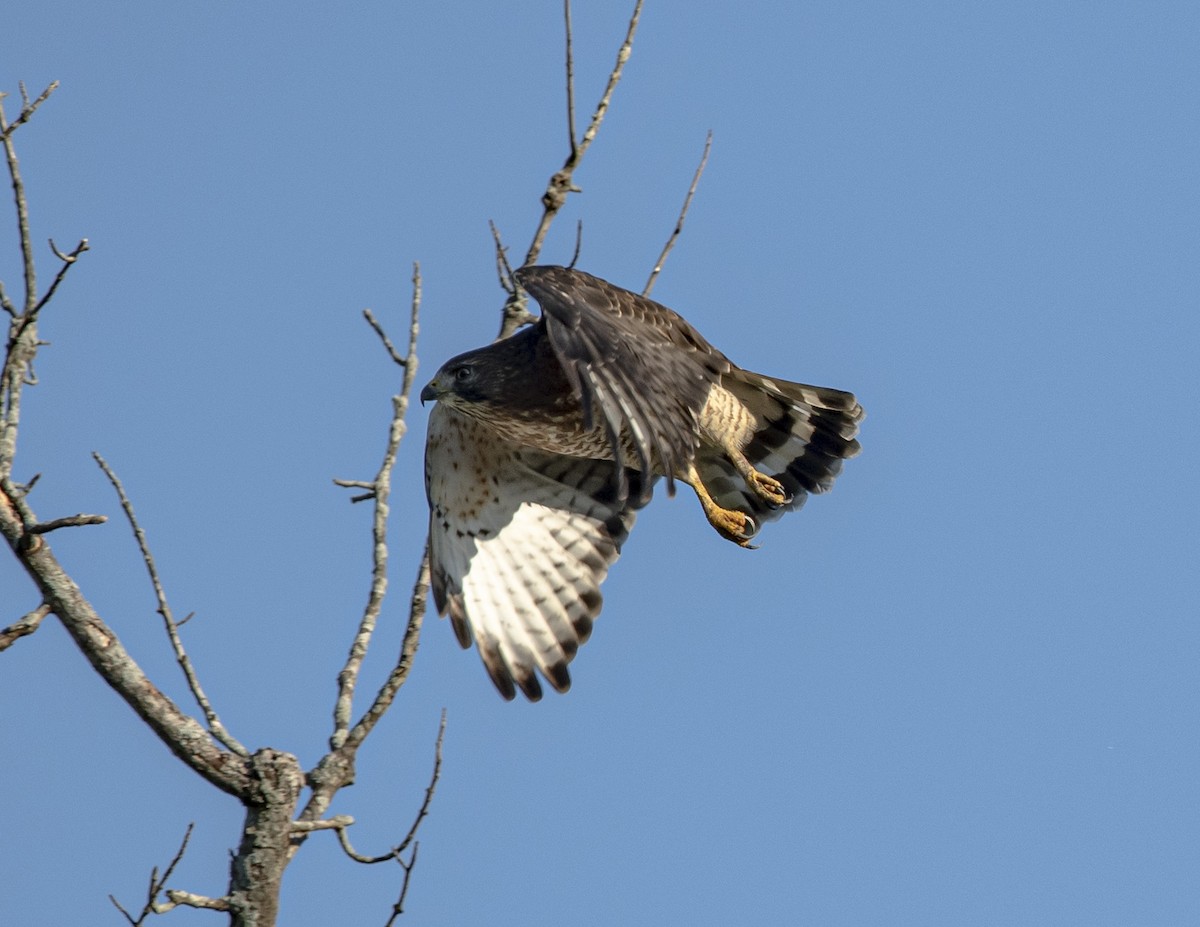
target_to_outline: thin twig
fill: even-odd
[[[378,856],[367,856],[358,852],[353,846],[349,839],[347,826],[334,826],[341,847],[348,858],[358,863],[370,865],[389,861],[396,857],[393,850]]]
[[[297,820],[303,822],[320,820],[337,790],[353,781],[355,756],[358,749],[390,706],[410,672],[417,648],[424,617],[429,586],[429,550],[427,541],[413,590],[409,612],[409,619],[397,663],[376,696],[371,706],[353,728],[341,738],[342,744],[329,752],[308,775],[311,795]],[[293,840],[289,853],[293,856],[303,842],[303,836]]]
[[[701,159],[693,177],[675,226],[664,247],[648,279],[646,286],[642,292],[642,296],[649,296],[668,256],[682,232],[688,211],[709,157],[712,143],[712,134],[711,129],[707,135]]]
[[[40,342],[37,331],[36,317],[47,301],[38,299],[27,201],[13,142],[14,129],[28,120],[58,85],[53,84],[33,101],[22,86],[22,112],[16,122],[10,124],[0,105],[0,132],[10,178],[25,269],[25,296],[20,312],[6,294],[6,309],[12,317],[6,353],[0,375],[0,532],[40,589],[44,599],[95,670],[179,759],[220,790],[241,797],[249,785],[244,765],[214,741],[214,736],[153,684],[63,568],[42,536],[29,530],[38,523],[25,498],[28,487],[15,484],[11,478],[17,443],[23,387],[32,380],[31,369]]]
[[[413,823],[404,839],[393,851],[397,856],[406,849],[414,840],[417,832],[428,813],[440,778],[447,718],[445,708],[441,714],[438,733],[435,744],[435,760],[430,782],[426,790],[425,797]]]
[[[387,568],[388,558],[387,535],[391,478],[400,444],[407,431],[405,418],[418,366],[416,350],[422,290],[419,264],[414,263],[412,281],[413,288],[407,353],[402,359],[404,374],[400,393],[393,397],[393,414],[383,460],[376,476],[370,485],[370,497],[374,503],[372,530],[373,549],[370,589],[360,622],[345,663],[338,676],[338,693],[334,708],[334,730],[330,740],[331,749],[338,750],[346,741],[350,725],[353,698],[360,670],[377,623],[387,589]],[[394,349],[390,348],[394,360],[398,356]]]
[[[157,901],[158,896],[162,891],[185,854],[194,826],[194,821],[188,825],[179,849],[160,878],[157,867],[152,868],[149,884],[146,903],[136,919],[122,906],[112,894],[107,897],[123,915],[132,927],[141,927],[149,915],[165,913],[176,905],[171,903],[165,905]],[[168,894],[188,894],[190,893],[170,892]]]
[[[379,337],[392,360],[398,365],[402,367],[406,366],[408,360],[399,354],[383,328],[370,309],[363,309],[364,317]]]
[[[508,248],[503,243],[498,229],[494,222],[489,219],[489,226],[494,240],[498,278],[501,286],[507,293],[511,294],[517,289],[512,279],[513,275],[513,270],[507,256]]]
[[[633,42],[643,6],[643,0],[637,0],[624,40],[618,51],[616,62],[610,73],[607,85],[593,113],[589,126],[581,138],[574,138],[573,64],[569,66],[568,95],[568,119],[571,135],[570,149],[564,164],[550,179],[542,199],[544,211],[525,258],[524,265],[535,263],[539,255],[552,221],[564,204],[570,192],[580,192],[573,182],[573,174],[595,137],[611,103],[612,96],[630,56]],[[568,3],[566,17],[567,45],[569,50],[572,41],[570,16]]]
[[[62,263],[51,285],[37,302],[33,309],[35,315],[50,301],[71,268],[78,259],[80,255],[90,250],[89,240],[84,237],[70,253],[64,254],[56,247],[52,239],[49,243],[52,250]]]
[[[573,35],[570,0],[564,0],[564,10],[566,37],[565,47],[566,67],[566,86],[568,109],[568,124],[569,150],[574,156],[578,143],[575,126],[574,97]]]
[[[419,844],[414,843],[409,861],[405,862],[402,857],[397,856],[396,861],[404,871],[404,875],[400,892],[397,900],[394,904],[392,913],[384,927],[393,927],[398,917],[404,913],[404,904],[410,884],[412,871],[416,866]]]
[[[582,230],[583,224],[582,219],[578,219],[577,224],[575,248],[570,262],[568,265],[569,268],[574,268],[577,262],[581,252],[582,242]]]
[[[355,822],[349,815],[341,815],[328,819],[305,818],[313,809],[313,800],[293,825],[294,833],[306,835],[317,830],[334,830],[344,853],[355,862],[370,865],[395,860],[404,872],[400,891],[387,924],[392,924],[403,911],[403,906],[416,862],[419,846],[415,836],[428,813],[440,778],[446,723],[446,711],[442,711],[436,740],[434,766],[424,799],[409,830],[401,842],[384,854],[376,856],[368,856],[357,851],[350,840],[348,830]],[[413,620],[423,613],[423,600],[417,609],[417,594],[414,593]],[[334,753],[355,749],[355,742],[350,739],[344,748]],[[411,847],[411,853],[407,862],[402,854]],[[427,575],[427,558],[422,567],[422,573]],[[297,848],[302,839],[292,841],[293,848]]]
[[[13,132],[30,118],[37,107],[26,103],[17,119],[12,124],[8,123],[1,99],[0,101],[0,141],[3,145],[13,190],[18,222],[18,229],[23,262],[25,293],[23,313],[28,314],[36,305],[36,270],[30,232],[27,199],[16,153],[11,137]],[[57,85],[53,84],[38,98],[38,107]],[[22,98],[26,100],[26,93],[22,84]]]
[[[500,286],[508,294],[502,312],[502,321],[497,340],[506,338],[518,329],[537,320],[527,309],[528,302],[526,294],[514,281],[512,268],[507,257],[507,249],[503,244],[498,230],[494,223],[489,221],[495,245],[497,270]]]
[[[373,703],[349,732],[346,743],[354,749],[364,741],[387,710],[410,674],[417,648],[427,604],[430,576],[429,546],[427,541],[414,585],[410,602],[409,619],[397,661],[387,679],[377,693]]]
[[[7,649],[18,640],[37,631],[43,620],[51,613],[51,607],[45,602],[8,627],[0,631],[0,652]]]
[[[329,819],[308,822],[300,821],[293,824],[293,829],[302,832],[331,829],[336,831],[340,845],[347,856],[356,862],[371,865],[397,859],[414,843],[417,832],[428,814],[440,778],[447,713],[443,710],[435,743],[435,760],[430,782],[426,789],[424,799],[410,828],[401,842],[390,849],[387,853],[376,856],[368,856],[356,851],[349,838],[348,829],[355,822],[349,815],[342,815]]]
[[[18,128],[27,122],[34,113],[49,97],[52,93],[58,89],[60,82],[56,80],[46,87],[36,100],[30,102],[23,82],[19,85],[23,104],[19,116],[10,124],[6,124],[0,121],[0,132],[4,137],[8,137]],[[0,93],[0,101],[8,94]],[[0,111],[2,109],[2,102],[0,102]]]
[[[24,296],[20,310],[0,285],[0,306],[14,320],[9,328],[6,353],[0,376],[0,476],[9,477],[15,455],[23,386],[37,382],[32,373],[34,357],[40,344],[37,337],[36,323],[39,312],[53,297],[69,269],[89,246],[84,238],[70,255],[64,255],[51,243],[52,250],[64,261],[50,287],[39,300],[37,290],[37,275],[25,187],[12,137],[16,129],[25,124],[58,87],[58,82],[52,82],[35,100],[30,100],[24,84],[20,85],[22,108],[17,118],[9,124],[3,105],[4,94],[0,94],[0,138],[12,187],[23,270]]]
[[[100,454],[93,451],[93,457],[113,486],[132,529],[148,573],[158,605],[158,609],[178,664],[181,668],[193,697],[205,716],[208,728],[214,739],[239,756],[248,757],[250,752],[226,730],[205,694],[178,632],[178,627],[171,610],[144,532],[139,523],[132,505],[119,478]]]
[[[374,482],[341,479],[335,478],[332,483],[342,488],[353,488],[366,490],[367,491],[351,497],[349,501],[352,503],[359,503],[371,500],[375,498],[375,486]]]

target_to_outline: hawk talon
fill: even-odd
[[[757,526],[753,518],[741,512],[725,509],[714,505],[712,509],[704,511],[712,527],[724,538],[744,548],[751,549],[756,549],[756,545],[749,544],[757,531]]]
[[[793,497],[777,479],[752,469],[749,473],[747,481],[751,489],[765,502],[773,508],[780,508],[789,504],[793,501]]]

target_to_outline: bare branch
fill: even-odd
[[[336,750],[346,742],[350,725],[352,702],[359,673],[377,623],[387,588],[387,528],[390,511],[389,500],[392,474],[400,444],[407,431],[405,417],[418,366],[416,350],[421,300],[421,279],[419,265],[414,263],[412,280],[413,290],[407,353],[402,359],[401,365],[405,371],[400,393],[393,397],[393,414],[383,461],[374,480],[370,485],[370,497],[375,504],[372,528],[373,547],[371,581],[367,603],[345,664],[338,677],[338,694],[334,709],[334,731],[330,740],[331,749]],[[398,355],[393,348],[389,350],[395,360]]]
[[[46,297],[39,301],[26,195],[12,139],[15,129],[27,121],[58,85],[52,84],[32,101],[22,85],[22,110],[18,118],[10,124],[0,102],[0,135],[12,188],[24,271],[25,294],[20,310],[5,293],[2,303],[12,318],[0,380],[0,533],[35,583],[50,611],[54,613],[98,674],[120,696],[180,760],[217,787],[236,796],[244,793],[248,780],[244,761],[213,744],[213,735],[183,711],[151,682],[55,557],[44,535],[51,529],[79,522],[68,519],[39,524],[25,499],[30,485],[22,487],[10,480],[16,449],[23,387],[32,380],[30,370],[39,345],[36,319],[74,259],[87,248],[85,240],[68,256],[51,246],[65,263]]]
[[[502,311],[502,324],[496,340],[506,338],[519,328],[536,321],[536,317],[527,311],[527,296],[516,284],[513,278],[513,270],[507,258],[507,249],[503,244],[498,230],[494,223],[489,221],[495,244],[497,269],[500,286],[508,295]]]
[[[43,603],[39,607],[28,613],[12,625],[0,631],[0,652],[4,651],[21,638],[33,634],[40,626],[41,622],[51,613],[51,608],[47,603]]]
[[[108,897],[110,901],[125,918],[128,923],[137,927],[138,923],[112,894],[109,894]]]
[[[152,868],[146,901],[139,915],[136,919],[110,894],[109,899],[133,927],[141,927],[149,915],[165,913],[175,906],[175,904],[162,905],[157,899],[185,854],[194,826],[194,821],[188,825],[179,849],[160,878],[157,867]]]
[[[525,258],[524,265],[535,263],[540,253],[551,223],[566,201],[569,193],[581,191],[573,182],[573,174],[596,135],[610,105],[613,94],[629,59],[644,0],[637,0],[627,31],[605,89],[582,138],[576,140],[574,135],[573,66],[570,49],[572,40],[569,2],[566,7],[566,21],[568,56],[568,118],[571,140],[569,153],[563,165],[550,179],[542,200],[544,211]]]
[[[352,816],[343,814],[335,816],[333,818],[310,821],[295,821],[292,825],[293,832],[308,833],[324,830],[335,830],[351,826],[356,822]]]
[[[582,230],[583,224],[582,219],[577,221],[577,228],[575,248],[570,262],[567,267],[574,268],[577,262],[581,252],[582,242]]]
[[[104,524],[108,521],[108,517],[104,515],[90,515],[80,514],[73,516],[63,517],[47,522],[30,525],[27,530],[29,534],[45,534],[62,528]]]
[[[564,0],[564,10],[566,41],[566,89],[568,108],[568,122],[569,150],[572,156],[576,155],[578,141],[576,136],[574,102],[573,33],[570,0]]]
[[[30,102],[24,83],[20,83],[20,91],[22,98],[22,109],[18,117],[10,125],[0,121],[0,132],[6,138],[12,134],[18,128],[29,120],[36,111],[49,97],[52,93],[58,89],[60,82],[56,80],[46,87],[36,100]],[[2,101],[6,94],[0,93],[0,120],[2,119]]]
[[[508,296],[502,310],[502,324],[496,340],[501,340],[508,337],[518,329],[528,324],[536,323],[538,317],[529,312],[527,308],[528,303],[527,296],[523,290],[516,288]]]
[[[712,143],[712,133],[710,129],[707,136],[701,159],[692,180],[675,226],[664,247],[641,294],[648,297],[662,269],[667,257],[682,233],[686,217],[699,182],[707,163]]]
[[[346,855],[352,860],[359,863],[370,865],[389,861],[395,858],[395,853],[391,851],[379,856],[367,856],[358,852],[350,842],[346,825],[334,827],[341,847]]]
[[[324,756],[307,777],[312,794],[297,820],[304,822],[319,820],[339,788],[353,781],[355,756],[358,749],[390,706],[409,674],[416,652],[424,617],[429,586],[429,555],[427,542],[419,568],[410,603],[409,619],[397,663],[376,696],[371,706],[354,727],[345,734],[341,745]],[[291,855],[296,852],[304,839],[300,838],[292,842]]]
[[[590,124],[578,144],[576,162],[581,159],[595,137],[610,105],[612,96],[622,75],[623,69],[631,55],[633,42],[643,6],[643,0],[637,0],[636,4],[627,28],[627,34],[618,52],[617,59],[604,92],[592,117]]]
[[[16,318],[18,313],[14,305],[8,295],[3,285],[3,281],[0,281],[0,307],[11,317]]]
[[[62,264],[50,286],[33,308],[32,314],[36,315],[53,297],[55,293],[69,271],[81,254],[90,250],[88,238],[83,238],[69,254],[63,254],[55,245],[52,239],[48,242],[56,257],[61,260]]]
[[[335,478],[332,482],[337,486],[345,488],[355,488],[368,489],[373,491],[374,487],[374,483],[365,481],[339,479]]]
[[[53,82],[34,100],[30,100],[25,87],[21,84],[22,109],[16,120],[9,124],[3,105],[3,95],[0,93],[0,136],[12,189],[23,268],[24,296],[20,310],[0,285],[0,305],[13,320],[9,328],[6,353],[0,379],[0,476],[9,477],[15,454],[23,386],[35,382],[32,372],[33,360],[41,343],[37,339],[36,320],[40,311],[54,295],[70,267],[88,247],[85,238],[70,255],[63,255],[52,243],[51,248],[64,262],[47,292],[39,299],[37,293],[37,277],[26,192],[12,136],[16,129],[28,121],[45,100],[57,89],[59,83]]]
[[[29,225],[28,207],[25,189],[16,152],[11,139],[12,133],[29,119],[40,104],[57,86],[53,83],[38,100],[36,106],[25,102],[19,116],[12,124],[8,123],[1,98],[0,101],[0,142],[3,146],[11,182],[17,215],[19,240],[23,261],[25,295],[23,313],[28,314],[36,305],[36,271]],[[22,84],[22,99],[26,102],[27,97]]]
[[[348,480],[335,478],[332,482],[336,485],[343,488],[354,488],[367,490],[366,492],[350,497],[351,504],[369,501],[375,498],[375,484],[372,482],[352,480]]]
[[[426,790],[425,797],[414,821],[403,841],[392,851],[397,856],[413,843],[418,829],[427,815],[435,793],[440,776],[443,752],[443,746],[446,727],[446,712],[443,708],[440,720],[439,729],[435,744],[435,762],[430,782]]]
[[[248,757],[250,752],[226,730],[205,694],[178,632],[178,625],[171,610],[144,532],[139,523],[132,505],[120,480],[106,461],[98,453],[93,452],[94,458],[113,486],[132,529],[148,573],[158,605],[158,609],[178,664],[183,672],[190,691],[205,717],[209,730],[217,741],[239,756]]]
[[[443,709],[435,745],[435,762],[430,782],[426,790],[424,799],[410,828],[403,840],[384,854],[376,856],[367,856],[356,851],[349,839],[348,828],[355,822],[349,815],[341,815],[330,819],[313,821],[299,821],[293,824],[293,829],[300,832],[331,829],[336,831],[341,847],[348,857],[357,862],[370,865],[400,859],[402,853],[414,844],[416,835],[430,808],[440,776],[442,761],[442,752],[446,727],[446,714]]]
[[[409,620],[396,664],[377,694],[371,706],[350,731],[346,743],[354,749],[363,742],[389,707],[408,677],[417,649],[424,616],[426,611],[430,577],[429,568],[429,546],[427,541],[410,600]]]
[[[181,906],[225,912],[231,909],[229,898],[214,898],[177,890],[167,890],[166,894],[171,903],[157,905],[155,913],[166,913],[175,907]]]
[[[507,293],[512,294],[516,288],[512,278],[513,270],[508,260],[507,255],[508,248],[503,243],[497,227],[493,221],[489,220],[489,227],[492,233],[495,246],[497,270],[500,285]]]
[[[406,366],[407,360],[398,353],[390,339],[370,309],[364,309],[363,313],[365,318],[379,337],[392,360],[398,365],[402,367]]]
[[[419,844],[414,843],[409,861],[405,862],[402,857],[397,856],[396,861],[404,871],[404,876],[399,896],[394,904],[392,913],[384,927],[392,927],[399,916],[403,915],[403,908],[410,882],[412,872],[416,864]]]

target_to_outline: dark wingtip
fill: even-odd
[[[502,676],[488,671],[492,681],[500,695],[507,701],[514,701],[516,694],[516,689],[511,678],[507,676]]]
[[[547,667],[546,672],[547,679],[557,692],[564,693],[570,689],[571,684],[571,680],[566,662],[559,662]]]
[[[529,702],[537,702],[541,700],[543,695],[543,691],[535,673],[531,669],[527,676],[523,676],[517,680],[517,684]]]

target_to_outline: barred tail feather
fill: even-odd
[[[737,397],[755,418],[754,432],[742,452],[755,469],[778,480],[792,497],[791,503],[774,509],[753,491],[718,447],[703,445],[696,457],[697,470],[709,492],[720,506],[752,516],[757,527],[803,505],[809,493],[818,494],[831,489],[844,461],[857,455],[862,448],[856,438],[865,413],[853,394],[843,391],[780,380],[736,368],[724,377],[721,384]]]

